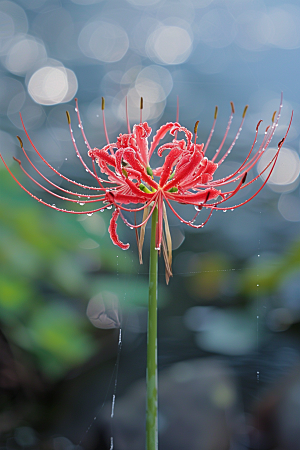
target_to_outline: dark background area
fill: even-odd
[[[207,140],[216,104],[219,108],[218,122],[207,156],[211,157],[222,139],[230,113],[230,100],[235,104],[236,112],[226,145],[226,150],[238,129],[245,104],[250,104],[243,130],[231,154],[216,175],[230,174],[246,155],[253,140],[257,121],[264,120],[259,142],[284,94],[282,114],[271,148],[275,148],[285,132],[293,109],[295,118],[271,180],[253,201],[232,212],[216,212],[204,229],[194,231],[180,223],[172,213],[168,212],[173,242],[173,277],[166,287],[163,261],[160,257],[159,293],[160,449],[195,449],[235,450],[255,448],[281,450],[300,449],[300,336],[299,332],[300,308],[300,248],[299,233],[300,211],[299,186],[300,7],[297,1],[227,0],[29,0],[0,1],[0,150],[13,173],[39,198],[45,194],[24,177],[12,156],[21,157],[17,133],[37,167],[56,184],[61,182],[35,155],[20,124],[19,111],[35,145],[49,162],[68,177],[87,184],[92,183],[74,152],[64,111],[70,110],[77,145],[85,155],[85,146],[76,123],[74,96],[78,97],[83,124],[91,146],[102,147],[105,143],[101,114],[101,97],[105,95],[107,129],[111,140],[126,130],[124,98],[128,97],[130,124],[139,121],[140,95],[144,98],[143,117],[155,131],[163,123],[175,120],[178,95],[180,105],[179,122],[191,130],[199,119],[198,142]],[[48,209],[25,194],[1,165],[0,193],[0,449],[71,449],[79,445],[85,449],[109,449],[113,435],[115,450],[143,448],[148,250],[149,232],[147,227],[144,249],[144,265],[139,265],[134,232],[120,222],[118,231],[122,240],[132,245],[126,253],[113,245],[107,232],[111,211],[78,217]],[[122,324],[122,351],[118,345],[119,329],[97,329],[85,314],[91,301],[118,304],[117,314]],[[114,421],[109,419],[117,369],[118,373]],[[263,181],[258,180],[243,198],[251,196]],[[192,211],[182,205],[178,212],[190,218]]]

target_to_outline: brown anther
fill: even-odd
[[[256,130],[257,132],[260,125],[263,121],[262,119],[257,123]]]
[[[247,172],[246,171],[243,177],[241,182],[243,183],[241,184],[244,184],[246,180],[247,176]]]
[[[68,111],[66,111],[67,120],[69,125],[71,124],[71,120],[70,115]]]
[[[102,102],[101,106],[102,112],[105,108],[105,100],[103,96],[102,98]]]
[[[230,102],[232,113],[233,115],[235,112],[235,110],[233,102],[232,101]]]
[[[141,97],[140,102],[140,108],[142,111],[143,107],[143,97]]]
[[[198,133],[197,132],[198,127],[199,123],[199,119],[198,121],[196,121],[194,128],[194,134]]]
[[[23,148],[23,143],[21,138],[17,135],[18,136],[16,136],[20,144],[20,147]]]
[[[205,201],[203,203],[205,204],[208,200],[210,195],[210,191],[209,190],[206,196]]]
[[[242,118],[244,119],[249,105],[246,105],[243,112]]]
[[[215,107],[214,117],[215,121],[217,119],[218,111],[218,106]]]
[[[274,123],[275,117],[277,111],[274,111],[273,115],[272,116],[272,123]]]

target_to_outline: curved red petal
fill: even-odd
[[[115,209],[115,210],[110,221],[110,224],[108,229],[112,242],[119,247],[124,250],[126,250],[130,247],[129,243],[125,244],[121,242],[117,234],[117,224],[116,222],[120,214],[118,209]]]

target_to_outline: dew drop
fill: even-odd
[[[65,158],[65,161],[67,161],[67,158]]]
[[[132,229],[134,228],[130,226],[131,231]]]
[[[81,206],[84,206],[85,204],[85,202],[79,202],[80,207]]]
[[[260,254],[258,254],[258,257],[260,257]]]
[[[101,214],[103,211],[104,213],[104,209],[100,209]]]
[[[228,210],[224,209],[223,212],[226,213],[227,211]]]
[[[79,123],[78,126],[81,130],[82,126],[81,123],[80,125]]]
[[[231,209],[232,213],[234,210],[235,209]]]
[[[112,209],[112,205],[108,205],[110,206],[107,206],[107,209]]]
[[[259,287],[259,284],[257,284],[257,287]]]
[[[92,216],[94,214],[92,213],[87,213],[87,216]]]
[[[78,112],[78,108],[75,108],[75,112]]]

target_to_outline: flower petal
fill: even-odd
[[[112,241],[115,245],[119,246],[121,249],[126,250],[130,247],[129,243],[125,244],[120,241],[118,236],[117,233],[117,224],[116,222],[120,214],[118,209],[116,208],[112,216],[108,230]]]

